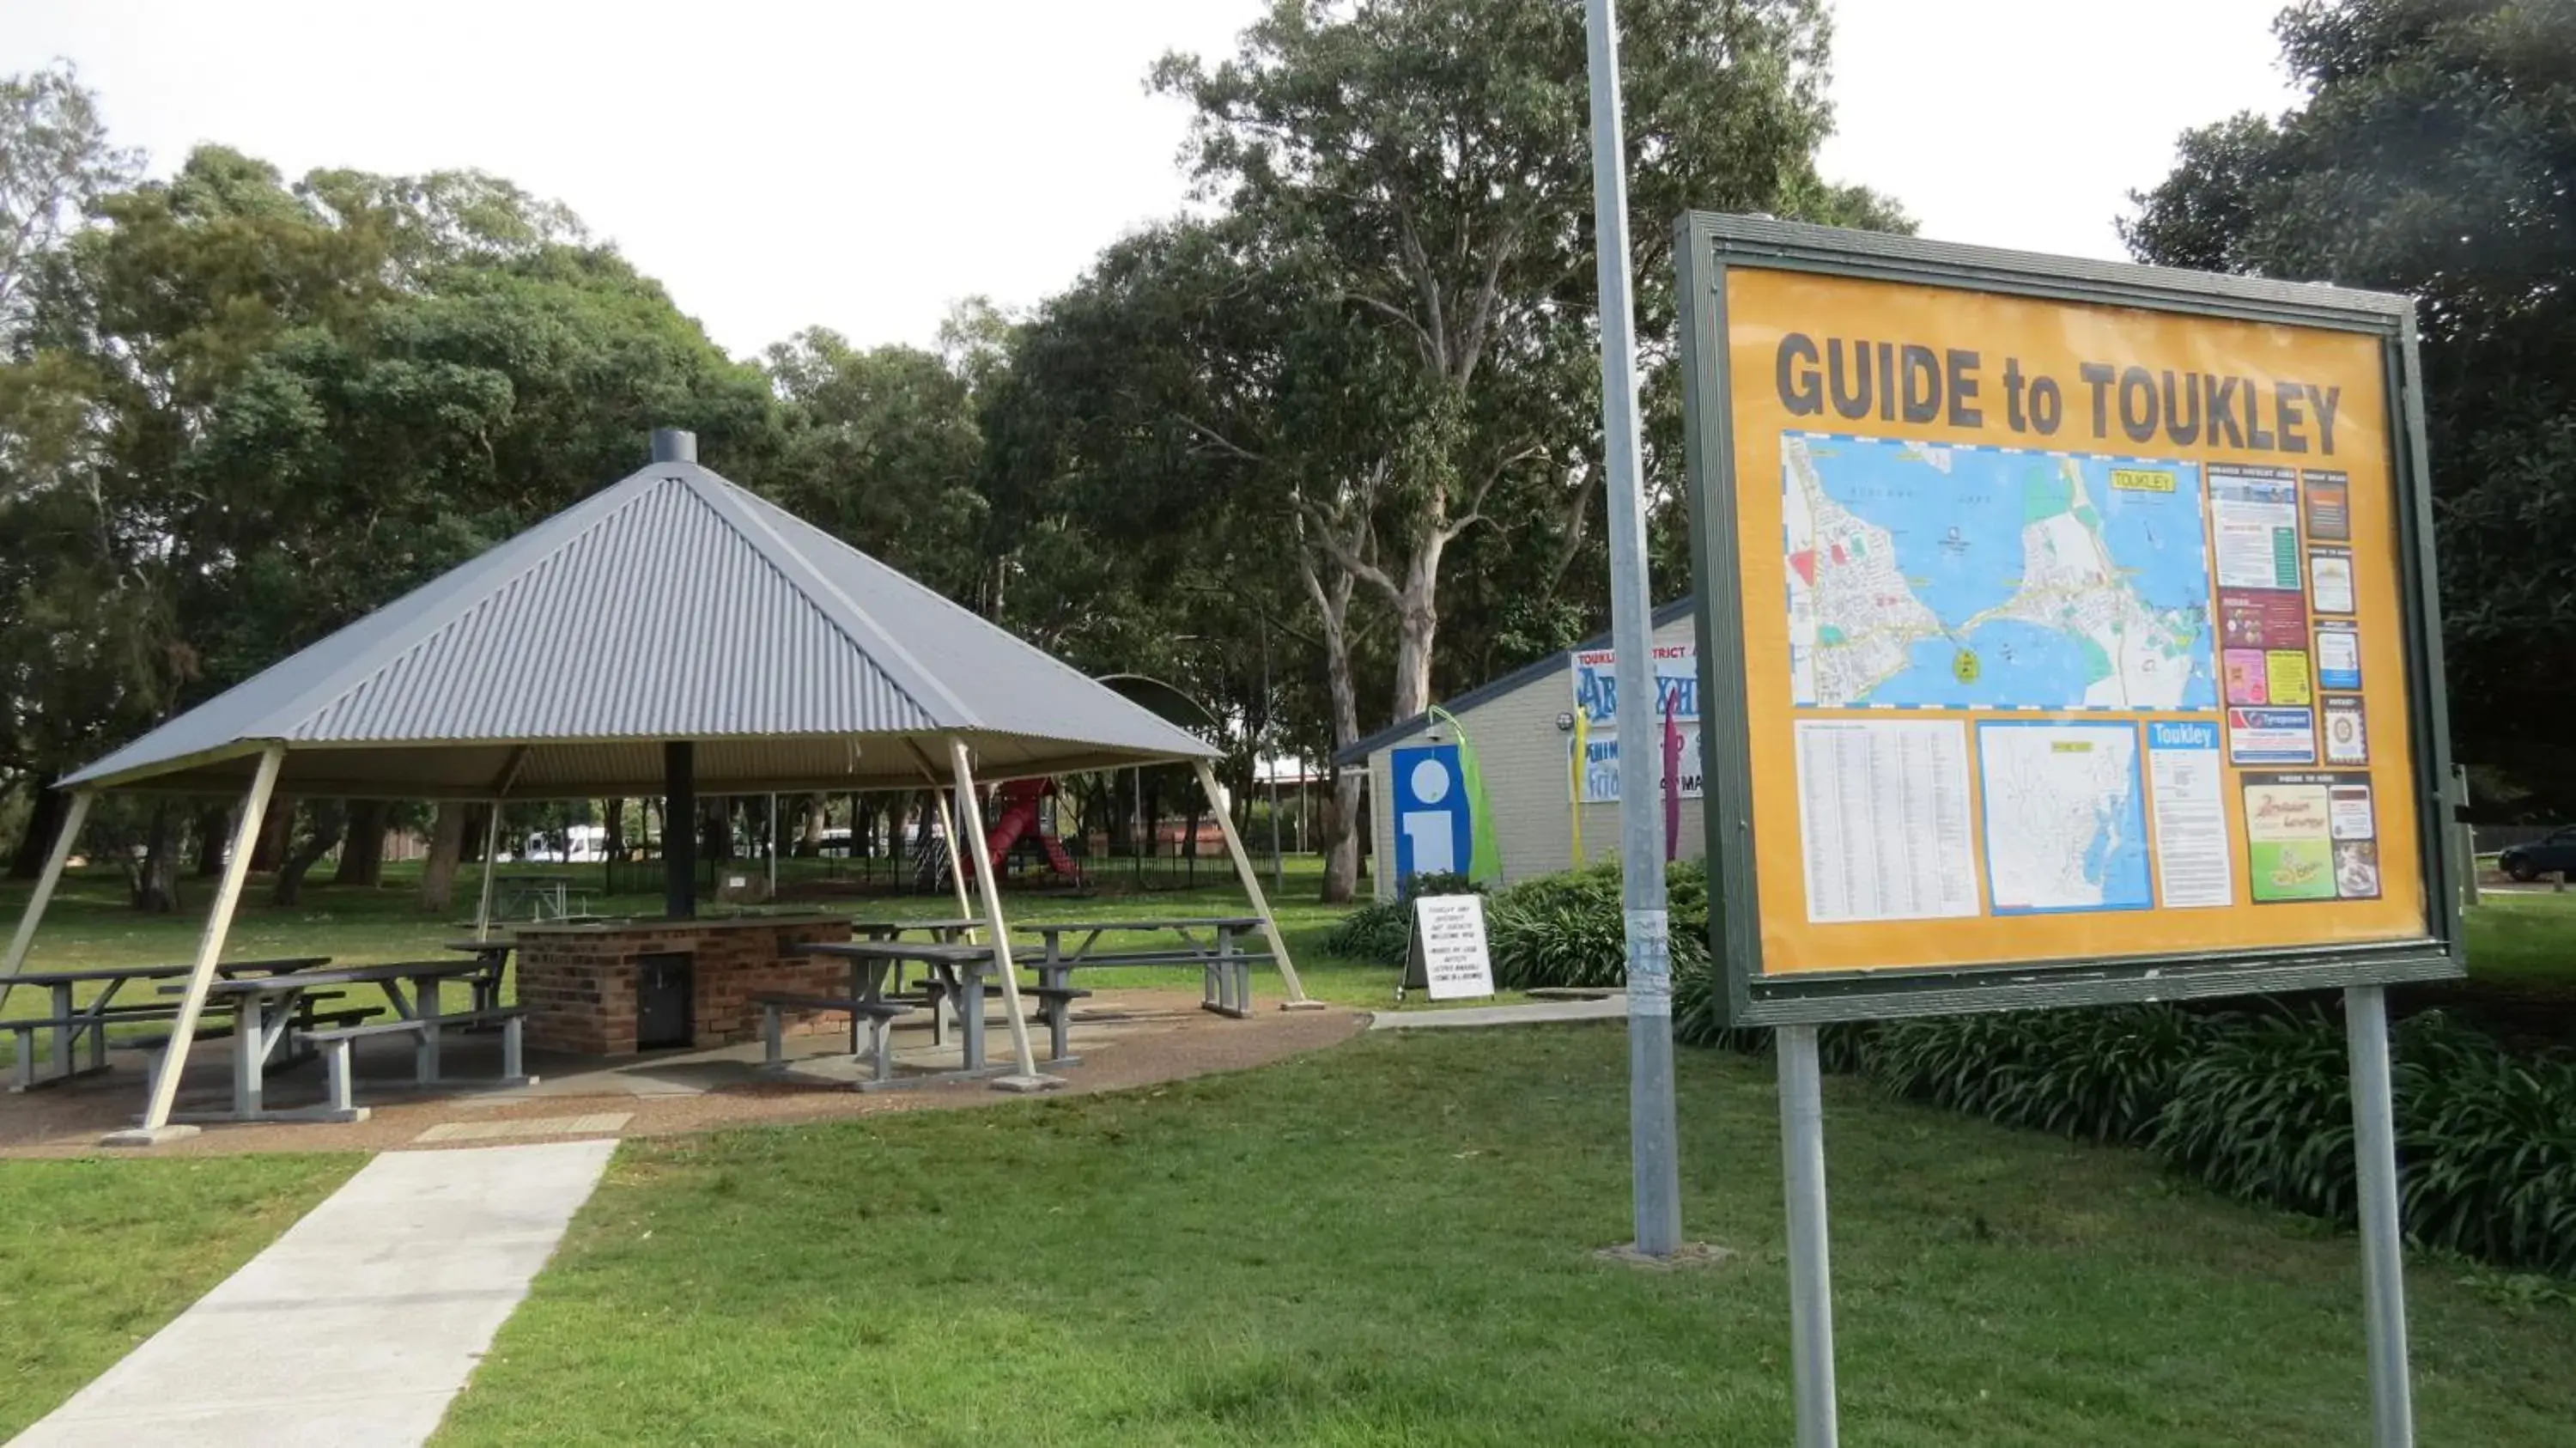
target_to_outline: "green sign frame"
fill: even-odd
[[[1725,978],[1721,1004],[1728,1025],[1784,1026],[2021,1008],[2220,997],[2456,978],[2464,974],[2456,858],[2443,842],[2454,816],[2420,366],[2413,300],[2400,295],[2040,255],[1708,212],[1688,212],[1676,222],[1686,443],[1703,709],[1706,850],[1711,877],[1711,949]],[[1757,268],[2360,333],[2377,339],[2385,362],[2406,685],[2417,802],[2415,850],[2427,899],[2428,935],[2419,939],[2353,945],[2213,951],[1981,965],[1764,974],[1753,809],[1726,296],[1734,268]]]

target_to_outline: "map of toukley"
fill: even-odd
[[[1781,439],[1793,701],[1811,707],[1997,708],[2199,710],[2217,707],[2200,472],[2193,464],[1789,432]]]

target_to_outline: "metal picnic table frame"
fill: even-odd
[[[568,872],[509,871],[494,874],[494,883],[500,896],[500,913],[506,918],[517,904],[526,903],[532,907],[530,919],[536,922],[547,921],[546,907],[551,903],[553,919],[560,920],[570,917],[569,899],[578,877]]]
[[[232,1109],[225,1113],[182,1113],[181,1119],[246,1121],[351,1119],[348,1114],[328,1105],[271,1112],[263,1103],[267,1060],[290,1042],[297,1003],[307,991],[325,986],[370,985],[380,986],[398,1017],[420,1025],[415,1048],[415,1081],[420,1086],[450,1085],[440,1075],[440,1021],[445,1014],[439,988],[447,980],[469,978],[487,967],[481,959],[363,966],[217,981],[208,987],[209,996],[230,998],[236,1016]]]
[[[985,990],[987,977],[996,974],[995,954],[990,947],[956,942],[877,939],[846,942],[821,942],[805,947],[805,953],[848,960],[850,969],[850,999],[868,1002],[886,1001],[886,981],[905,962],[923,963],[939,982],[948,1006],[957,1013],[960,1033],[961,1059],[959,1069],[920,1074],[907,1080],[930,1081],[984,1077],[1009,1068],[990,1064],[986,1058]],[[1037,965],[1033,952],[1014,951],[1015,964]],[[939,1002],[933,1001],[932,1014],[935,1040],[939,1023]]]
[[[1041,950],[1029,962],[1038,972],[1041,989],[1067,988],[1073,969],[1088,966],[1200,965],[1203,970],[1203,1009],[1241,1020],[1251,1013],[1251,966],[1257,957],[1241,951],[1242,933],[1266,927],[1263,917],[1248,915],[1180,918],[1094,921],[1019,921],[1012,930],[1042,936]],[[1142,950],[1123,946],[1101,947],[1101,936],[1112,932],[1127,934],[1171,933],[1185,942],[1181,949]],[[1069,954],[1063,949],[1064,937],[1078,934],[1082,937]],[[1210,940],[1203,945],[1196,931],[1208,931]]]
[[[39,1077],[33,1070],[32,1033],[21,1034],[26,1043],[17,1065],[19,1090],[52,1085],[107,1069],[107,1028],[123,1016],[131,1020],[137,1012],[112,1010],[117,995],[129,982],[185,979],[193,967],[185,963],[134,967],[104,967],[27,973],[11,978],[14,985],[49,989],[51,1021],[71,1023],[51,1026],[53,1072]],[[218,963],[217,976],[227,979],[250,974],[284,974],[330,964],[326,956]],[[75,1005],[74,996],[78,985],[103,982],[103,988],[85,1005]],[[90,1064],[82,1067],[75,1060],[79,1041],[88,1037]]]

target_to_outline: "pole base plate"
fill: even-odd
[[[108,1133],[100,1139],[100,1145],[122,1148],[148,1148],[201,1134],[198,1126],[186,1124],[170,1124],[155,1128],[129,1128]]]

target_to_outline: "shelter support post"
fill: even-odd
[[[1282,1009],[1322,1009],[1322,1004],[1307,998],[1253,867],[1228,810],[1211,765],[1203,759],[1193,762],[1199,783],[1215,814],[1237,874],[1262,925],[1264,936],[1277,964],[1290,997]]]
[[[929,759],[918,747],[908,745],[921,767],[937,811],[958,911],[957,918],[967,920],[975,919],[977,911],[969,896],[966,880],[967,867],[957,848],[957,823],[950,812],[947,790],[940,783]],[[974,929],[969,929],[964,936],[967,944],[977,943]]]
[[[677,921],[695,918],[696,885],[697,803],[693,741],[672,741],[665,743],[665,772],[664,845],[666,916]]]
[[[1775,1031],[1789,1249],[1796,1443],[1799,1448],[1831,1448],[1839,1441],[1834,1379],[1827,1213],[1818,1039],[1815,1025],[1783,1026]]]
[[[2386,1008],[2382,986],[2347,987],[2345,999],[2350,1081],[2354,1118],[2369,1369],[2376,1448],[2410,1448],[2413,1438]]]
[[[92,793],[85,791],[72,795],[56,839],[0,967],[0,1007],[5,1007],[9,991],[31,948],[33,938],[61,878],[93,800]]]
[[[285,747],[274,744],[264,751],[236,822],[227,859],[160,1067],[153,1080],[148,1104],[140,1129],[112,1133],[103,1139],[107,1145],[152,1145],[195,1131],[193,1127],[172,1129],[169,1120],[197,1028],[249,869],[252,855],[283,763]],[[257,1050],[258,1042],[237,1039],[235,1050]]]
[[[476,939],[480,941],[489,939],[498,840],[502,809],[500,800],[496,799],[490,804],[483,850],[481,884],[476,923]]]
[[[1000,1078],[996,1084],[1006,1090],[1035,1091],[1062,1084],[1059,1078],[1040,1075],[1036,1070],[1030,1036],[1023,1008],[990,854],[983,846],[984,827],[965,742],[952,736],[947,741],[958,792],[959,826],[975,841],[970,856],[982,896],[984,922],[992,937],[992,947],[1001,984],[1017,1066],[1017,1074]]]

